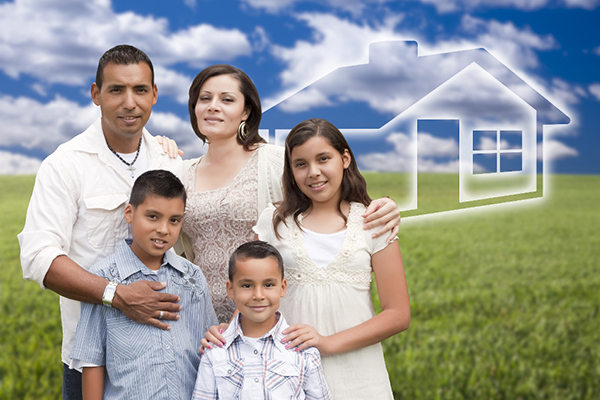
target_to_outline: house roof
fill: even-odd
[[[538,121],[543,124],[568,124],[571,119],[490,53],[482,48],[424,56],[418,56],[416,41],[387,41],[372,43],[369,47],[369,63],[339,68],[296,93],[263,113],[262,128],[289,128],[305,118],[318,117],[326,118],[340,128],[379,128],[414,104],[471,64],[476,63],[506,87],[517,95],[537,111]]]

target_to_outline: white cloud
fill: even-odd
[[[418,154],[419,158],[452,157],[458,159],[459,151],[457,140],[453,138],[440,138],[424,132],[420,132],[418,136]]]
[[[164,68],[158,65],[155,69],[155,80],[157,84],[159,99],[164,96],[173,97],[178,103],[187,105],[189,96],[188,91],[193,78],[177,72],[173,70]]]
[[[203,146],[202,141],[196,136],[191,127],[189,120],[184,120],[173,113],[153,112],[147,126],[148,131],[154,135],[164,135],[176,141],[179,148],[185,152],[184,159],[197,157],[206,153],[207,146]]]
[[[360,16],[366,7],[371,7],[375,5],[390,2],[393,0],[324,0],[312,0],[313,3],[326,4],[331,7],[334,8],[349,12],[355,16]],[[300,2],[300,0],[243,0],[244,3],[254,8],[261,9],[269,13],[279,13],[284,10],[289,9],[296,3]]]
[[[480,137],[480,143],[475,147],[479,150],[496,150],[497,148],[497,143],[495,139],[492,139],[488,137]]]
[[[237,29],[223,29],[204,24],[173,32],[169,30],[168,19],[138,15],[132,12],[115,13],[109,0],[91,0],[83,2],[76,0],[53,1],[49,0],[17,0],[0,4],[0,68],[8,75],[14,78],[26,73],[46,83],[61,83],[69,85],[87,85],[93,80],[99,57],[107,50],[117,44],[129,43],[138,47],[148,53],[156,67],[166,69],[170,64],[183,63],[196,67],[202,67],[212,60],[227,60],[243,55],[249,55],[252,51],[251,45],[245,34]]]
[[[57,146],[62,143],[85,130],[100,114],[99,109],[90,101],[89,105],[82,106],[77,103],[59,96],[47,103],[42,103],[29,98],[0,95],[0,120],[2,124],[0,131],[0,142],[5,146],[22,146],[29,149],[40,149],[47,153],[54,151]]]
[[[508,8],[529,11],[539,9],[545,6],[550,1],[546,0],[529,0],[525,1],[519,0],[419,0],[423,3],[435,6],[438,12],[443,13],[457,12],[458,11],[465,10],[499,8]]]
[[[553,139],[545,139],[544,147],[546,151],[545,156],[542,151],[542,144],[538,145],[538,160],[541,160],[543,156],[546,161],[550,161],[562,159],[569,157],[577,157],[579,154],[577,150],[568,146],[560,141]]]
[[[414,155],[415,147],[410,137],[404,133],[396,132],[389,135],[385,140],[393,146],[393,150],[385,153],[373,153],[358,155],[357,161],[361,169],[372,171],[403,172],[412,171],[414,168]]]
[[[600,0],[562,0],[562,1],[566,7],[573,8],[581,8],[589,10],[593,10],[594,9],[600,5]]]
[[[538,10],[551,4],[552,0],[439,0],[418,0],[424,4],[428,4],[434,6],[439,13],[447,13],[478,9],[514,9],[526,11]],[[391,0],[327,0],[323,1],[311,0],[316,3],[326,4],[330,7],[350,12],[356,16],[361,15],[365,8],[380,4],[391,2]],[[278,13],[284,10],[292,8],[295,3],[299,3],[301,0],[242,0],[248,5],[254,8],[261,9],[271,13]],[[582,8],[591,10],[598,6],[599,0],[560,0],[557,5],[572,8]]]
[[[357,25],[350,21],[341,19],[335,16],[326,14],[299,14],[298,19],[305,22],[314,31],[312,41],[299,40],[291,47],[275,45],[271,48],[274,56],[288,66],[280,75],[285,93],[291,89],[297,90],[326,75],[341,66],[360,64],[368,62],[368,47],[371,42],[387,40],[398,40],[409,39],[394,32],[395,26],[402,20],[403,16],[399,15],[387,19],[380,25],[373,27],[366,25]],[[267,98],[266,103],[271,104],[277,100]],[[282,100],[282,96],[278,94],[277,99]]]
[[[557,48],[558,44],[552,35],[539,35],[532,31],[530,27],[520,28],[516,27],[512,22],[502,22],[494,20],[486,20],[466,15],[461,19],[461,26],[464,31],[472,36],[471,42],[474,47],[483,47],[508,66],[520,70],[537,67],[540,63],[536,52],[551,50]],[[441,42],[441,48],[446,50],[454,44],[454,52],[463,44],[453,39],[445,43]],[[439,48],[440,44],[434,47]]]
[[[600,101],[600,83],[594,83],[590,85],[589,85],[588,89],[591,94],[596,98],[596,100]]]
[[[23,155],[6,152],[0,150],[0,175],[17,174],[35,174],[39,168],[41,161],[35,158],[27,157]]]
[[[196,0],[184,0],[184,4],[192,9],[195,9],[196,5]]]

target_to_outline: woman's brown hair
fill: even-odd
[[[258,92],[251,79],[242,70],[227,64],[218,64],[207,67],[198,74],[193,81],[189,90],[189,95],[188,108],[192,127],[197,136],[205,143],[207,142],[207,137],[199,131],[195,110],[196,105],[199,99],[199,94],[202,87],[207,80],[213,77],[223,75],[230,75],[239,82],[239,88],[244,97],[244,107],[249,110],[249,115],[246,121],[247,135],[242,141],[238,135],[237,142],[242,145],[247,152],[258,143],[264,143],[265,141],[258,133],[262,112],[260,100]]]
[[[280,222],[284,222],[288,216],[293,215],[294,221],[299,227],[298,216],[311,207],[311,201],[297,186],[294,179],[291,162],[291,157],[293,149],[304,144],[312,137],[320,136],[326,139],[332,147],[342,155],[347,150],[351,158],[348,168],[344,170],[341,186],[341,192],[338,204],[338,212],[346,221],[346,217],[341,210],[341,202],[345,200],[349,202],[358,202],[368,207],[371,201],[367,193],[366,181],[360,173],[354,156],[343,134],[332,124],[328,120],[314,118],[304,121],[295,126],[287,136],[285,144],[285,152],[284,169],[282,181],[283,189],[283,201],[278,207],[273,219],[273,225],[277,237],[281,239],[277,229]]]

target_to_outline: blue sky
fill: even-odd
[[[104,51],[117,44],[130,43],[147,52],[155,66],[159,97],[148,126],[150,132],[174,138],[186,152],[186,157],[198,156],[206,151],[191,130],[187,113],[187,93],[191,80],[203,67],[216,63],[230,63],[246,71],[259,89],[264,111],[339,68],[368,62],[370,42],[412,40],[418,43],[419,56],[432,55],[484,48],[570,118],[570,124],[545,129],[546,159],[555,173],[600,174],[600,25],[600,0],[413,0],[397,1],[375,0],[321,0],[317,1],[267,0],[218,1],[214,0],[153,0],[112,2],[108,0],[17,0],[0,2],[0,173],[34,173],[41,160],[63,142],[81,132],[100,115],[91,101],[88,89],[94,79],[98,59]],[[345,111],[351,121],[362,118],[360,109]],[[389,106],[375,102],[371,107],[385,109]]]

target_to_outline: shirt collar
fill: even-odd
[[[285,319],[279,311],[276,311],[276,318],[277,322],[272,329],[258,339],[261,340],[268,338],[272,339],[278,347],[284,347],[281,341],[284,337],[282,333],[288,326]],[[224,347],[227,348],[236,340],[244,341],[245,339],[241,326],[241,322],[242,315],[238,313],[224,334],[225,342]]]
[[[115,252],[115,256],[119,261],[116,266],[121,279],[126,279],[139,271],[145,275],[153,275],[150,269],[144,265],[130,248],[130,244],[132,243],[131,239],[125,239]],[[167,251],[164,255],[162,265],[161,263],[161,268],[169,266],[183,274],[185,271],[180,258],[170,251]]]

